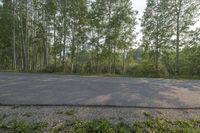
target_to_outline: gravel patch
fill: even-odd
[[[200,110],[170,110],[164,109],[165,110],[154,109],[149,109],[127,108],[111,108],[105,107],[107,108],[101,107],[11,107],[1,106],[0,109],[0,116],[4,116],[5,117],[4,121],[9,121],[14,119],[18,120],[19,119],[27,120],[33,122],[39,122],[43,121],[48,123],[49,127],[57,123],[65,122],[67,120],[90,120],[103,118],[107,119],[113,123],[121,121],[128,123],[130,123],[134,121],[142,120],[146,119],[144,113],[148,113],[156,117],[164,117],[173,120],[186,120],[191,119],[200,120]]]

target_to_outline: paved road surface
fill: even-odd
[[[50,74],[34,74],[12,73],[8,73],[0,72],[0,104],[59,104],[82,105],[105,105],[128,106],[139,106],[160,107],[179,108],[196,107],[200,107],[200,80],[174,80],[162,79],[140,78],[129,78],[107,77],[85,76],[58,75]]]

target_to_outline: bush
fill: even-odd
[[[148,65],[143,66],[145,65],[135,65],[137,66],[127,68],[126,71],[127,74],[135,77],[163,77],[165,76],[165,72],[163,68],[159,68],[157,71],[154,66],[150,64],[146,64]]]
[[[57,133],[61,132],[72,133],[144,133],[166,133],[199,133],[200,129],[200,121],[196,120],[178,120],[174,121],[164,118],[160,118],[158,117],[154,118],[151,114],[145,113],[147,119],[143,121],[135,121],[131,124],[126,124],[128,123],[121,122],[117,124],[112,123],[105,119],[87,120],[83,121],[79,120],[62,122],[63,123],[57,123],[52,127],[47,127],[47,123],[41,122],[36,123],[34,122],[30,122],[22,120],[17,120],[19,121],[14,120],[4,124],[0,120],[0,131],[2,131],[12,133],[41,133],[44,131],[49,132],[47,131],[48,129],[50,133]]]
[[[59,72],[63,72],[64,69],[63,66],[60,66],[50,65],[45,68],[41,70],[41,72],[50,73]]]
[[[71,121],[65,122],[67,123],[58,124],[54,127],[52,131],[56,132],[57,131],[72,133],[144,133],[142,132],[149,133],[158,133],[156,132],[162,133],[166,132],[175,133],[186,133],[190,132],[197,133],[200,131],[200,121],[191,120],[185,121],[171,121],[167,119],[161,118],[155,118],[148,116],[146,121],[137,121],[132,123],[134,124],[127,124],[123,122],[121,122],[117,124],[116,125],[104,119],[95,120],[87,121],[82,121],[78,120],[70,122]]]
[[[94,69],[91,63],[92,62],[87,62],[83,67],[83,69],[82,73],[89,73],[87,74],[92,73],[94,72],[92,71],[96,69],[95,68]]]
[[[21,120],[22,121],[13,120],[11,121],[6,124],[4,124],[0,125],[0,129],[4,129],[6,131],[10,133],[41,133],[44,128],[47,127],[47,123],[40,122],[36,123],[33,123]]]
[[[112,124],[107,121],[108,120],[102,119],[98,119],[100,120],[86,121],[87,122],[79,121],[75,121],[71,123],[66,124],[69,125],[68,129],[70,130],[67,132],[72,133],[114,133],[114,130]]]
[[[199,128],[200,121],[188,120],[190,121],[171,121],[167,119],[161,118],[151,118],[145,121],[142,121],[134,122],[132,127],[135,133],[136,132],[143,132],[152,133],[156,132],[163,133],[167,132],[172,133],[198,133],[200,130],[200,126]]]

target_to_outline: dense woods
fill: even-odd
[[[137,16],[138,12],[134,10],[131,0],[2,0],[0,7],[0,70],[34,71],[51,72],[79,73],[92,74],[98,73],[121,74],[136,76],[166,76],[175,75],[196,76],[200,76],[200,28],[194,25],[200,18],[200,2],[197,0],[147,0],[147,6],[145,10],[144,15],[141,20],[141,24],[143,36],[138,43],[137,34],[135,28],[138,23]]]

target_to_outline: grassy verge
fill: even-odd
[[[52,133],[144,133],[195,133],[199,133],[200,131],[200,120],[189,120],[185,121],[181,120],[172,121],[168,119],[162,118],[155,118],[149,115],[145,114],[147,118],[146,120],[140,121],[136,121],[132,123],[123,123],[125,122],[112,123],[105,119],[90,120],[84,121],[78,120],[68,121],[61,123],[55,123],[53,126],[49,127],[47,123],[48,122],[32,122],[24,120],[13,120],[6,122],[4,122],[4,118],[7,116],[1,115],[0,118],[0,132],[9,133],[41,133],[45,132]]]
[[[129,124],[122,122],[116,123],[114,124],[105,119],[92,120],[88,121],[82,121],[78,120],[72,121],[67,121],[64,123],[59,123],[52,127],[50,131],[52,133],[62,132],[75,133],[190,133],[199,133],[200,131],[200,121],[194,120],[180,121],[182,120],[170,121],[169,119],[161,118],[154,118],[149,115],[147,115],[147,119],[144,121],[136,121],[130,124],[129,122]]]
[[[50,72],[52,73],[40,71],[39,72],[37,71],[21,71],[5,70],[0,70],[0,72],[6,72],[21,73],[31,73],[38,74],[36,73],[43,74],[50,74],[65,75],[73,75],[88,76],[96,76],[111,77],[123,77],[138,78],[159,78],[170,79],[185,80],[200,80],[200,76],[194,75],[189,76],[187,75],[178,75],[180,76],[173,75],[169,76],[161,75],[163,76],[147,75],[139,76],[127,74],[105,74],[101,73],[97,74],[93,73],[90,74],[86,73],[73,73],[57,72]]]

